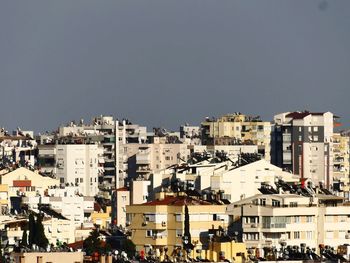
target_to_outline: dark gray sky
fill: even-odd
[[[99,1],[95,0],[23,1],[10,0],[0,2],[0,84],[1,88],[0,125],[11,129],[17,127],[39,131],[53,128],[72,119],[89,119],[94,115],[112,114],[120,118],[126,117],[135,122],[150,126],[162,126],[174,128],[185,122],[197,124],[206,116],[212,116],[235,111],[259,115],[270,121],[275,113],[294,110],[331,111],[341,116],[345,126],[349,124],[350,108],[348,103],[350,95],[350,0],[317,1],[291,0],[244,0],[240,1],[228,0],[193,0]]]

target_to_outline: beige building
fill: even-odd
[[[208,145],[212,145],[253,144],[258,146],[259,153],[263,154],[266,160],[270,161],[270,146],[271,126],[270,122],[261,121],[259,117],[252,117],[239,113],[235,113],[233,114],[227,114],[215,119],[208,118],[203,122],[201,123],[202,131],[202,144]]]
[[[30,196],[44,195],[48,188],[54,186],[59,186],[59,180],[49,177],[43,176],[38,173],[22,167],[1,176],[2,184],[7,185],[8,187],[8,197],[21,196],[21,195]]]
[[[325,195],[317,194],[313,197],[305,197],[300,195],[288,194],[278,194],[264,195],[260,194],[234,203],[229,205],[226,212],[229,216],[229,222],[232,226],[234,230],[239,231],[243,242],[246,242],[248,248],[256,248],[261,249],[265,247],[275,247],[280,250],[282,242],[286,242],[286,245],[295,246],[304,243],[311,248],[317,249],[320,244],[328,245],[335,248],[338,246],[349,242],[350,236],[350,206],[346,206],[342,205],[343,198],[330,195]]]
[[[149,144],[128,144],[124,146],[127,148],[127,157],[130,159],[129,164],[129,176],[136,178],[141,177],[147,179],[152,172],[159,170],[164,169],[187,160],[189,158],[190,152],[186,144],[178,143],[166,143],[166,137],[154,137],[153,143]],[[134,161],[130,160],[134,157]]]
[[[70,263],[83,263],[84,257],[83,252],[52,252],[48,253],[42,252],[27,252],[23,253],[12,253],[11,256],[15,263],[49,263],[47,262],[56,263],[63,263],[61,262]]]
[[[114,193],[113,200],[112,199],[113,205],[112,212],[114,222],[112,222],[118,226],[120,226],[125,227],[126,223],[126,207],[131,204],[130,203],[130,190],[125,187],[117,189]]]
[[[184,233],[184,223],[185,205],[188,205],[190,224],[191,240],[195,247],[192,253],[191,257],[202,256],[202,258],[209,257],[209,234],[208,229],[223,227],[224,228],[228,226],[228,217],[225,213],[226,209],[226,205],[215,205],[209,202],[185,196],[165,196],[162,192],[157,200],[143,204],[127,206],[127,228],[129,231],[131,239],[136,246],[137,251],[143,251],[147,253],[151,250],[161,257],[164,257],[166,252],[169,257],[175,257],[178,250],[182,248],[183,244],[182,237]]]
[[[0,215],[5,215],[8,210],[9,205],[8,200],[8,186],[3,184],[0,184]]]
[[[347,135],[339,133],[334,133],[333,136],[333,179],[334,183],[337,183],[339,187],[338,191],[343,193],[344,197],[349,200],[350,172],[349,168],[350,154],[349,156],[350,150],[350,137]]]

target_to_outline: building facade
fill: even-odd
[[[270,160],[270,149],[271,127],[271,123],[269,122],[262,121],[259,116],[255,117],[251,117],[240,113],[235,113],[233,114],[227,114],[218,118],[208,118],[203,122],[201,123],[202,135],[202,144],[207,145],[224,145],[247,144],[253,144],[258,146],[259,153],[268,161]]]
[[[313,113],[305,111],[306,112],[288,112],[275,115],[274,120],[274,127],[272,137],[272,163],[303,178],[310,178],[315,183],[321,183],[327,188],[332,188],[333,180],[333,144],[332,140],[333,134],[333,114],[329,112],[321,113]]]

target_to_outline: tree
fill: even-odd
[[[23,230],[23,232],[21,242],[21,246],[26,247],[28,247],[28,240],[27,229],[27,225],[26,225]]]
[[[33,214],[32,212],[29,216],[28,228],[29,230],[29,237],[28,239],[29,247],[32,247],[33,244],[35,244],[35,238],[36,240],[35,235],[36,231],[35,226],[36,226],[35,219]]]
[[[40,214],[37,216],[37,220],[35,226],[36,231],[35,238],[35,244],[41,248],[42,248],[46,249],[49,243],[49,242],[45,235],[44,228],[42,222],[42,217]]]
[[[191,242],[190,225],[189,215],[189,211],[187,205],[185,205],[185,210],[184,227],[183,245],[183,246],[185,250],[193,249],[194,247]]]
[[[131,241],[133,240],[127,239],[126,239],[123,246],[123,250],[127,253],[128,257],[131,258],[134,256],[135,256],[136,250],[136,245]]]
[[[91,255],[95,252],[101,253],[103,250],[101,245],[103,244],[99,238],[99,233],[97,229],[94,229],[90,234],[88,238],[84,240],[83,244],[84,250],[87,254],[87,255]]]

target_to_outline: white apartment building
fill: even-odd
[[[94,210],[94,197],[72,196],[61,197],[49,196],[38,196],[36,197],[23,197],[22,202],[28,206],[28,209],[38,212],[40,206],[48,207],[56,212],[61,214],[64,217],[73,222],[76,227],[80,227],[83,225],[91,226],[92,222],[90,217]]]
[[[309,178],[316,183],[321,183],[327,188],[331,188],[333,183],[333,121],[334,117],[331,112],[315,113],[306,111],[304,112],[288,112],[279,114],[274,116],[274,124],[272,140],[272,163],[276,165],[292,172],[298,175],[302,178]]]
[[[283,241],[290,246],[299,245],[304,243],[311,248],[317,249],[320,244],[328,245],[335,248],[339,245],[349,243],[350,235],[350,206],[342,205],[342,198],[330,195],[325,195],[317,194],[313,197],[305,197],[300,195],[290,194],[276,194],[266,195],[260,194],[228,205],[227,210],[233,230],[238,231],[248,248],[256,248],[261,249],[265,247],[275,247],[279,250]]]
[[[113,118],[113,116],[102,116],[93,118],[91,124],[85,124],[82,119],[79,124],[72,122],[66,126],[61,126],[59,129],[58,137],[80,138],[84,141],[96,142],[103,146],[103,169],[102,174],[99,179],[100,183],[100,188],[106,190],[117,189],[124,186],[125,180],[127,176],[128,165],[128,161],[125,155],[125,145],[130,143],[137,144],[145,143],[147,139],[147,128],[136,124],[133,124],[127,120],[118,121]]]
[[[75,184],[79,186],[81,193],[85,196],[95,196],[98,192],[99,159],[102,153],[102,149],[95,144],[87,145],[57,145],[57,177],[60,181],[61,184]]]
[[[95,196],[98,192],[98,178],[103,170],[102,163],[103,148],[96,144],[57,144],[53,145],[45,145],[39,146],[39,156],[42,172],[51,173],[59,179],[61,186],[67,185],[74,185],[79,186],[79,192],[85,196]]]
[[[248,164],[234,165],[229,161],[214,163],[210,159],[194,164],[181,166],[159,171],[151,177],[153,191],[158,191],[163,187],[170,183],[170,181],[179,180],[193,186],[194,189],[201,191],[209,191],[222,192],[223,198],[233,202],[258,194],[262,183],[266,183],[273,186],[277,180],[282,179],[288,182],[299,182],[299,178],[290,173],[285,172],[280,168],[271,164],[265,160],[258,160]]]

